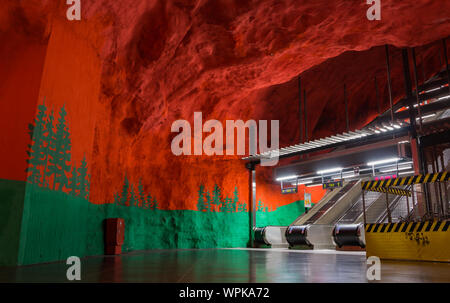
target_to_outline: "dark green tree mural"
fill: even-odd
[[[247,210],[247,204],[245,203],[239,203],[237,208],[237,212],[246,212]]]
[[[224,201],[223,206],[221,209],[221,212],[227,212],[229,213],[234,212],[236,211],[234,207],[233,206],[233,200],[231,198],[227,197],[226,197]]]
[[[138,188],[138,195],[137,199],[138,201],[137,203],[139,207],[143,207],[145,203],[145,199],[146,200],[144,191],[142,181],[143,180],[139,179]]]
[[[220,211],[223,206],[223,203],[221,191],[218,185],[216,184],[215,183],[214,188],[212,194],[213,194],[212,199],[212,211],[214,211],[214,206],[216,206],[219,212]]]
[[[233,207],[234,211],[237,211],[237,208],[239,204],[239,200],[238,189],[236,185],[233,193],[233,204],[232,209]]]
[[[43,173],[44,185],[46,187],[50,187],[50,180],[52,173],[51,168],[53,164],[52,162],[54,157],[55,157],[54,153],[55,143],[55,135],[53,123],[54,123],[54,114],[53,109],[48,116],[45,126],[45,134],[44,132],[45,139],[45,143],[43,147],[44,157],[43,159],[44,163]]]
[[[60,110],[59,114],[59,118],[56,124],[56,130],[54,135],[54,139],[51,144],[52,156],[49,162],[49,173],[54,176],[53,189],[57,189],[62,190],[64,186],[68,187],[68,179],[66,173],[68,173],[70,169],[68,163],[71,159],[71,142],[70,135],[67,124],[66,119],[67,112],[64,105]],[[85,197],[83,190],[85,190],[82,185],[83,181],[83,175],[79,174],[82,179],[80,181],[81,188],[80,189],[80,196]]]
[[[256,206],[256,211],[261,212],[261,211],[265,212],[266,210],[266,208],[261,200],[259,200]]]
[[[79,179],[78,178],[79,184],[79,195],[87,200],[88,198],[90,187],[90,182],[89,177],[87,174],[88,170],[87,165],[86,158],[84,155],[81,165],[78,169]]]
[[[85,199],[89,199],[90,183],[90,176],[86,173],[88,172],[86,158],[84,157],[80,167],[77,169],[76,165],[71,163],[71,141],[67,119],[67,112],[64,106],[60,108],[58,121],[54,124],[55,117],[52,109],[49,114],[44,102],[42,105],[38,105],[38,110],[35,120],[28,127],[30,136],[32,136],[31,143],[28,147],[27,171],[28,173],[27,181],[40,186],[62,191],[76,196],[80,196]]]
[[[38,112],[35,119],[34,124],[30,123],[28,127],[31,140],[31,144],[27,146],[29,149],[27,152],[28,157],[27,162],[28,166],[27,171],[29,173],[28,178],[28,182],[36,184],[42,185],[43,180],[41,180],[41,172],[39,168],[43,166],[45,157],[44,148],[45,143],[43,134],[45,129],[46,115],[47,108],[44,101],[44,104],[38,106]]]
[[[204,189],[205,189],[203,184],[201,184],[198,191],[198,195],[197,210],[202,212],[205,211],[206,211],[205,198],[205,193]]]
[[[127,176],[125,175],[124,179],[124,183],[122,188],[122,192],[120,200],[120,204],[123,205],[127,205],[128,200],[129,188],[129,182]]]
[[[78,196],[80,193],[80,188],[79,175],[75,165],[72,168],[71,176],[69,186],[70,191],[71,195],[76,196]]]
[[[137,206],[138,200],[132,184],[130,186],[130,193],[129,198],[130,198],[127,206]]]
[[[120,195],[117,193],[115,193],[114,196],[114,202],[112,202],[116,205],[120,205]]]
[[[142,208],[147,209],[151,209],[152,207],[152,197],[149,193],[149,195],[147,195],[144,202],[144,207]]]
[[[204,205],[205,203],[204,211],[208,212],[213,211],[214,211],[213,206],[213,199],[208,191],[206,191],[205,194],[205,198]]]
[[[150,209],[154,210],[157,210],[158,208],[158,203],[155,197],[153,197],[152,204],[152,208]]]

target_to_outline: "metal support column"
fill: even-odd
[[[251,247],[255,247],[254,234],[254,229],[256,226],[256,173],[255,168],[256,164],[251,162],[246,164],[246,168],[248,169],[249,173],[249,203],[248,207],[249,219],[249,246]]]
[[[444,189],[445,204],[445,214],[448,215],[449,213],[450,207],[449,202],[450,204],[449,196],[447,188],[447,183],[445,182],[442,184]],[[444,156],[442,151],[440,155],[442,171],[446,171],[446,168],[444,162]]]
[[[443,45],[444,57],[445,63],[444,61],[446,68],[447,78],[449,86],[448,87],[450,93],[450,73],[447,52],[446,40],[444,37],[443,41]]]
[[[298,89],[299,95],[298,93],[299,101],[299,115],[300,133],[300,143],[303,143],[303,120],[302,103],[302,99],[301,82],[301,78],[299,75],[298,80]]]
[[[410,71],[408,53],[408,49],[404,48],[403,50],[402,48],[403,68],[404,77],[405,85],[405,91],[408,107],[409,116],[411,128],[411,132],[412,138],[417,138],[416,127],[416,119],[413,100],[412,95],[412,89]]]
[[[391,118],[391,122],[394,122],[393,103],[392,95],[391,78],[390,64],[389,57],[389,49],[388,45],[385,45],[386,62],[387,74],[387,80],[389,96],[390,106]]]
[[[412,48],[412,55],[414,72],[414,76],[416,91],[416,97],[418,112],[419,118],[419,122],[420,132],[422,132],[422,118],[420,102],[419,95],[419,85],[417,69],[417,64],[416,59],[415,48]]]
[[[350,131],[349,124],[349,118],[348,103],[347,99],[346,84],[344,84],[344,95],[345,111],[346,127],[346,131],[348,132]]]
[[[381,110],[380,97],[378,85],[377,81],[377,77],[376,76],[374,77],[375,87],[376,98],[377,108],[377,112],[379,116],[381,114]]]
[[[304,112],[305,128],[305,141],[303,142],[307,142],[308,140],[308,127],[307,110],[307,105],[306,90],[304,90],[304,99],[303,97],[304,105]]]

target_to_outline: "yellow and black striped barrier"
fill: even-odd
[[[411,197],[411,191],[398,188],[391,187],[385,188],[387,187],[377,187],[379,188],[368,189],[369,191],[373,191],[385,193],[387,192],[388,193],[396,195],[405,196]]]
[[[381,259],[404,260],[431,261],[450,262],[450,221],[427,221],[423,222],[380,223],[365,224],[365,230],[366,252],[367,256],[376,256]]]
[[[382,180],[366,181],[361,182],[362,190],[372,190],[376,188],[385,187],[385,188],[395,186],[401,186],[415,184],[428,183],[441,182],[445,182],[450,180],[450,172],[443,172],[439,173],[422,175],[419,175],[404,177],[393,179]]]

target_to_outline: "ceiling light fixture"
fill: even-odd
[[[370,166],[375,166],[381,164],[389,163],[394,162],[396,162],[401,159],[399,158],[388,158],[390,159],[379,160],[371,162],[368,162],[367,165]]]
[[[343,168],[341,167],[337,167],[335,168],[329,169],[317,171],[317,174],[321,174],[319,175],[326,174],[335,172],[339,172],[342,171]]]

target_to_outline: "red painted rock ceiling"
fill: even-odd
[[[403,1],[382,0],[382,21],[367,21],[365,1],[232,0],[140,1],[82,0],[82,21],[65,20],[66,1],[27,1],[5,0],[0,11],[1,63],[0,77],[5,78],[8,71],[17,70],[28,59],[31,63],[21,69],[24,75],[35,74],[32,80],[11,79],[7,89],[1,86],[0,95],[11,105],[17,97],[23,111],[15,121],[18,150],[26,148],[26,129],[34,114],[24,107],[34,107],[44,98],[56,106],[67,104],[75,161],[87,154],[92,176],[91,200],[96,203],[112,202],[113,193],[120,190],[125,172],[135,184],[141,177],[145,188],[157,196],[162,208],[194,209],[200,182],[211,188],[216,182],[229,195],[238,184],[243,200],[248,201],[248,175],[239,157],[173,156],[170,151],[172,122],[178,119],[193,120],[194,111],[201,111],[204,119],[280,120],[280,145],[287,145],[299,142],[297,76],[301,75],[308,97],[309,137],[319,137],[344,130],[343,107],[343,84],[348,86],[351,127],[360,127],[376,115],[374,76],[378,78],[383,97],[382,104],[384,111],[388,105],[385,68],[384,45],[391,44],[393,89],[396,101],[404,91],[399,47],[417,47],[421,82],[443,65],[440,40],[450,35],[450,1],[432,0]],[[273,182],[272,168],[257,169],[258,178],[257,197],[274,208],[303,196],[281,196],[278,184]],[[15,156],[20,164],[2,172],[2,178],[21,179],[24,161],[16,150]],[[2,110],[12,112],[13,106],[3,105]],[[314,191],[313,201],[319,197],[321,191]],[[24,94],[24,87],[28,82],[31,87]]]

